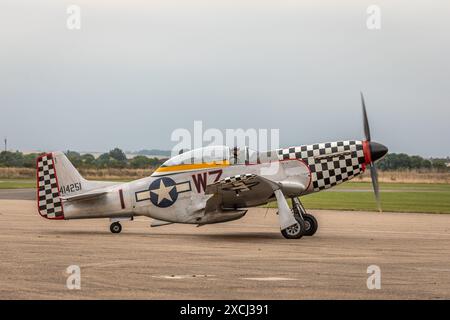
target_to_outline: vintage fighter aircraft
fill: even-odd
[[[365,141],[352,140],[297,146],[260,153],[246,147],[238,148],[231,148],[224,146],[211,146],[186,152],[169,159],[149,177],[126,183],[102,182],[85,180],[62,152],[53,152],[40,156],[37,160],[37,193],[38,209],[41,216],[50,219],[111,218],[110,229],[112,233],[121,233],[121,220],[131,220],[136,216],[145,216],[153,218],[152,226],[160,226],[175,223],[180,223],[201,225],[231,221],[243,217],[249,207],[260,206],[273,200],[277,200],[279,225],[283,237],[291,239],[314,235],[318,227],[316,219],[306,211],[299,199],[300,196],[327,189],[349,180],[362,173],[369,165],[374,190],[379,209],[380,207],[377,173],[374,162],[384,156],[388,150],[384,145],[371,141],[370,133],[364,100],[361,93],[365,136]],[[286,198],[290,198],[292,202],[291,209]]]

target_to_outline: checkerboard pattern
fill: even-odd
[[[219,181],[214,183],[213,185],[221,185],[224,190],[232,190],[238,192],[245,191],[249,191],[250,187],[254,185],[254,183],[252,184],[250,180],[256,177],[254,174],[240,174],[242,175],[237,175],[229,177],[227,177]],[[246,184],[250,183],[250,185]]]
[[[222,180],[224,184],[227,183],[233,183],[237,182],[244,181],[255,176],[256,175],[250,174],[240,174],[242,175],[237,175],[229,177],[226,178]]]
[[[63,209],[60,197],[53,157],[52,153],[49,153],[38,158],[37,162],[38,196],[38,203],[39,213],[43,216],[50,219],[64,219]]]
[[[363,149],[363,145],[361,141],[341,141],[337,142],[324,143],[287,148],[278,150],[278,160],[295,159],[302,159],[310,167],[312,178],[313,189],[316,191],[327,189],[350,179],[359,174],[363,171],[365,161]]]

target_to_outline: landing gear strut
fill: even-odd
[[[318,228],[318,223],[316,219],[313,215],[306,213],[306,211],[302,204],[298,198],[292,198],[292,204],[293,208],[292,209],[294,213],[294,218],[295,216],[296,220],[301,219],[305,222],[304,223],[303,235],[307,236],[311,236],[315,234]]]
[[[122,227],[120,223],[121,222],[113,222],[110,226],[110,231],[113,233],[120,233],[122,229]]]
[[[292,209],[293,215],[297,223],[280,231],[283,236],[288,239],[298,239],[304,236],[310,236],[314,235],[318,227],[318,223],[316,219],[313,215],[307,213],[302,204],[298,198],[294,197],[295,198],[291,198],[292,204]]]
[[[282,230],[281,231],[282,235],[287,239],[299,239],[304,235],[305,227],[305,222],[300,218],[294,216],[295,220],[296,218],[297,223],[293,225]]]
[[[303,219],[297,219],[292,213],[292,211],[287,202],[284,195],[280,189],[278,189],[273,191],[277,200],[278,210],[278,218],[281,232],[284,237],[288,239],[297,239],[302,237],[304,229]]]
[[[274,190],[274,194],[277,200],[278,210],[278,218],[281,232],[284,237],[288,239],[300,239],[303,235],[312,236],[316,232],[318,225],[317,220],[311,215],[307,214],[298,197],[291,197],[292,205],[292,210],[289,206],[283,193],[280,189]]]

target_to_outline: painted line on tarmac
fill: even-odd
[[[294,278],[278,277],[259,277],[257,278],[241,278],[242,280],[259,281],[292,281],[299,280]]]
[[[201,275],[160,275],[152,276],[153,278],[168,279],[178,280],[183,279],[200,279],[216,277],[213,275],[203,275],[199,274]]]

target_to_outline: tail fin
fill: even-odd
[[[38,157],[37,162],[37,194],[38,208],[40,215],[49,219],[64,219],[64,210],[61,196],[68,194],[75,195],[84,191],[87,191],[93,187],[89,182],[82,177],[65,155],[61,152],[52,152]]]
[[[64,213],[62,203],[60,197],[58,178],[57,177],[55,167],[55,159],[52,153],[48,153],[37,158],[37,194],[38,210],[41,216],[51,219],[64,219]]]

